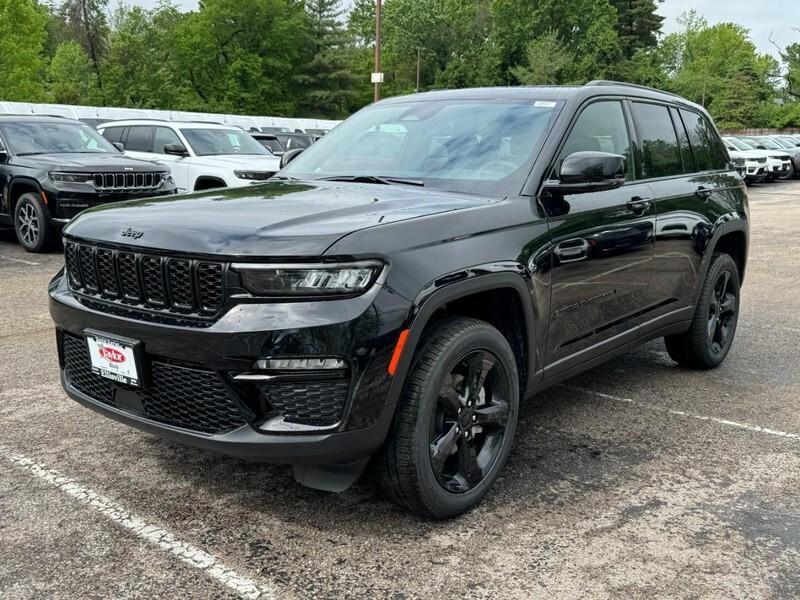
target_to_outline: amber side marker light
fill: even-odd
[[[406,342],[409,334],[409,329],[403,329],[400,333],[393,352],[388,368],[388,373],[392,376],[394,376],[401,357]]]

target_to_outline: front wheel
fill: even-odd
[[[17,201],[14,211],[14,225],[17,238],[20,244],[26,251],[36,253],[44,251],[52,243],[54,236],[54,230],[46,209],[39,195],[34,193],[24,193]]]
[[[665,337],[666,349],[671,358],[683,367],[701,369],[712,369],[722,363],[731,348],[737,326],[739,310],[740,280],[736,263],[729,254],[718,253],[713,256],[698,302],[692,323],[688,331],[680,334]]]
[[[510,452],[517,420],[519,401],[519,384],[515,358],[507,340],[496,328],[480,320],[465,318],[450,318],[436,325],[425,337],[416,355],[406,383],[392,430],[377,460],[377,477],[386,495],[397,504],[421,516],[442,519],[461,514],[478,504],[495,481]]]

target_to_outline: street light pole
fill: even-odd
[[[418,93],[420,90],[420,77],[421,55],[421,49],[419,46],[417,49],[417,54],[416,77],[416,92]]]
[[[382,0],[376,0],[375,23],[375,64],[373,80],[374,86],[374,101],[376,102],[380,100],[380,84],[382,80],[381,63],[381,8]]]

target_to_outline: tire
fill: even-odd
[[[737,265],[729,254],[717,253],[712,256],[712,261],[707,273],[690,328],[684,333],[664,337],[668,355],[682,367],[697,369],[712,369],[720,365],[728,354],[734,339],[739,314],[740,282]]]
[[[35,193],[26,193],[21,195],[15,206],[14,213],[14,227],[19,244],[28,252],[39,253],[49,248],[53,243],[55,236],[55,230],[50,220],[49,215],[39,195]]]
[[[507,340],[498,330],[484,321],[468,318],[454,317],[436,324],[421,342],[408,375],[392,429],[376,460],[376,475],[384,494],[398,505],[425,518],[442,519],[452,517],[468,511],[480,502],[494,482],[510,452],[518,415],[519,399],[519,383],[514,354]],[[483,373],[484,385],[476,387]],[[476,379],[476,385],[467,384],[471,377]]]

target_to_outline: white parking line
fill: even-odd
[[[270,587],[256,582],[237,573],[223,564],[213,555],[197,547],[179,540],[167,530],[148,524],[141,517],[129,512],[112,500],[43,465],[19,453],[0,446],[0,458],[59,489],[67,495],[82,502],[140,538],[175,556],[185,563],[203,572],[247,600],[276,598],[276,592]]]
[[[779,431],[756,425],[752,425],[719,418],[701,415],[679,410],[671,409],[630,399],[603,393],[588,389],[563,385],[561,387],[570,391],[584,393],[592,395],[608,400],[626,403],[641,407],[649,410],[681,416],[703,421],[708,421],[727,426],[745,430],[779,437],[789,439],[800,440],[800,433],[794,433]]]
[[[0,259],[15,262],[32,266],[40,266],[41,263],[6,256],[0,255]]]

